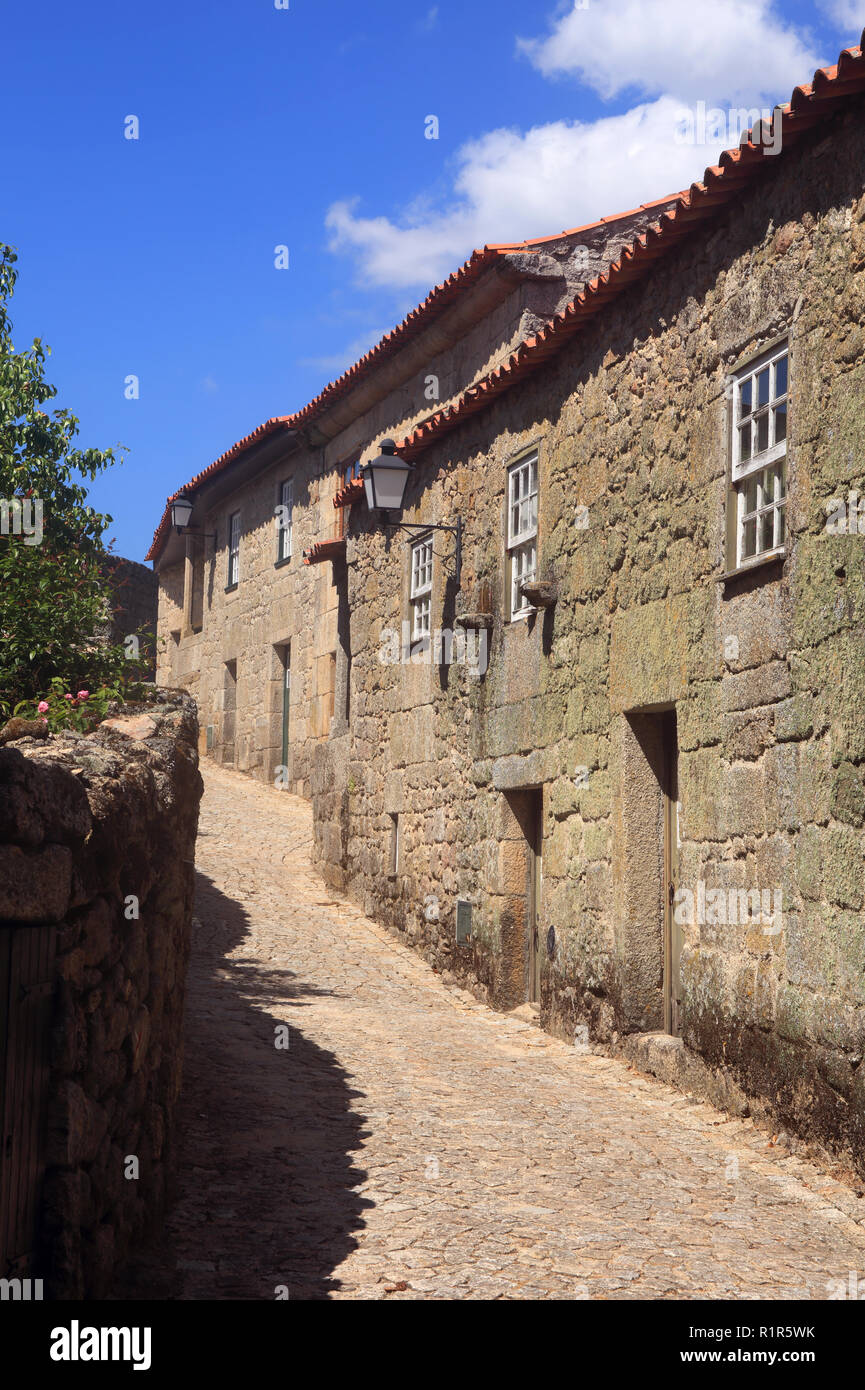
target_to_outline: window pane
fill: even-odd
[[[751,455],[751,424],[749,423],[739,428],[739,461],[744,462],[750,459]]]
[[[774,397],[785,395],[787,391],[788,367],[788,360],[786,355],[775,363],[775,384]]]
[[[752,378],[748,378],[739,385],[739,418],[741,419],[750,414],[752,407]]]
[[[758,373],[756,380],[757,382],[757,407],[768,404],[769,398],[769,368],[767,367]]]
[[[411,553],[411,592],[412,598],[430,588],[432,579],[432,541],[424,541],[413,546]]]
[[[749,476],[744,487],[744,508],[745,514],[750,514],[756,511],[758,505],[757,488],[758,479],[756,474]]]
[[[753,557],[756,552],[756,520],[754,519],[745,523],[743,530],[743,534],[742,559]]]
[[[526,562],[524,578],[534,578],[536,570],[536,546],[533,544],[526,547]]]
[[[778,519],[777,532],[777,545],[781,545],[785,544],[786,538],[786,508],[782,506],[777,510],[776,514]]]
[[[538,468],[537,457],[513,467],[509,475],[509,545],[534,532],[537,526],[537,484]]]
[[[783,464],[779,464],[775,469],[776,487],[775,496],[777,501],[786,497],[786,488],[785,469]]]
[[[762,552],[772,549],[774,544],[774,511],[771,510],[762,514],[759,519],[758,530],[758,551]]]
[[[759,453],[765,450],[769,447],[769,414],[766,412],[756,418],[755,422],[756,428],[755,453]]]
[[[785,402],[775,408],[773,412],[774,420],[774,442],[778,443],[782,441],[786,438],[787,426],[787,406]]]

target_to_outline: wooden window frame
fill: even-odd
[[[228,559],[226,592],[237,589],[239,582],[240,514],[239,510],[230,514],[228,520]]]
[[[730,439],[727,487],[726,575],[733,575],[784,557],[787,549],[786,511],[788,490],[787,449],[789,434],[790,342],[785,337],[737,367],[732,374],[732,391],[728,414]],[[767,521],[771,524],[771,544],[760,547],[761,533]],[[765,427],[763,448],[753,448]],[[760,398],[761,379],[765,376],[764,400]],[[778,369],[783,362],[783,376],[779,390]],[[784,421],[783,435],[778,439],[778,423]],[[749,541],[749,528],[753,528],[753,549]]]
[[[288,507],[288,524],[283,526],[281,516],[277,528],[277,554],[275,562],[276,567],[287,564],[291,561],[292,555],[293,525],[293,477],[282,481],[279,487],[279,494],[278,507]]]
[[[519,584],[528,579],[536,578],[538,571],[539,449],[533,448],[508,467],[507,474],[506,566],[507,570],[508,616],[511,622],[518,621],[535,612],[534,606],[523,599],[519,592]]]
[[[360,478],[361,462],[359,457],[355,457],[350,461],[339,464],[337,490],[339,491],[348,486],[354,481]],[[340,507],[338,511],[336,526],[336,537],[341,538],[346,535],[349,507]]]
[[[412,642],[426,640],[431,640],[433,572],[434,558],[432,533],[428,533],[412,542],[410,548],[410,577],[409,592]]]

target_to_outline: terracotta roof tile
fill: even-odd
[[[153,559],[158,556],[169,529],[170,502],[181,493],[194,491],[277,424],[298,428],[310,422],[377,368],[381,362],[394,355],[410,340],[421,333],[491,266],[504,260],[508,254],[554,242],[565,236],[576,235],[632,217],[636,212],[667,203],[676,195],[671,195],[636,209],[606,217],[580,227],[528,241],[487,245],[474,251],[467,261],[438,286],[392,330],[372,348],[299,411],[289,416],[275,417],[241,440],[169,497],[146,559]]]
[[[304,564],[309,565],[335,558],[345,552],[346,546],[346,537],[340,537],[321,541],[315,543],[303,552]]]
[[[650,265],[689,232],[694,222],[705,220],[733,199],[741,188],[764,164],[763,144],[749,142],[723,153],[717,165],[706,168],[702,181],[695,182],[681,196],[677,206],[664,212],[644,233],[639,233],[604,274],[591,281],[581,293],[487,376],[464,391],[446,410],[435,412],[397,445],[399,455],[413,460],[435,440],[535,370],[563,345],[602,304],[619,293],[624,286],[647,274]],[[789,148],[813,123],[834,111],[838,99],[850,94],[865,92],[865,57],[861,47],[844,50],[836,67],[818,70],[812,83],[795,88],[790,103],[780,106],[783,148]]]
[[[157,556],[170,528],[170,506],[172,501],[180,495],[193,492],[225,467],[248,448],[281,429],[290,427],[292,417],[286,416],[270,418],[236,443],[206,468],[196,475],[185,485],[169,496],[161,519],[145,559],[150,560]]]
[[[706,168],[702,179],[686,190],[567,232],[523,242],[487,245],[477,251],[363,357],[294,415],[273,417],[244,438],[178,491],[192,492],[249,447],[277,429],[304,426],[419,333],[501,256],[618,221],[655,207],[662,209],[657,220],[622,249],[619,259],[531,338],[525,341],[482,380],[472,385],[452,404],[429,417],[399,444],[400,454],[414,458],[440,436],[534,370],[562,346],[583,323],[626,286],[648,273],[649,266],[689,233],[694,223],[709,218],[764,166],[763,146],[750,141],[723,153],[717,165]],[[815,71],[813,82],[796,86],[788,103],[780,104],[785,149],[847,96],[865,91],[865,59],[862,51],[865,29],[858,47],[843,50],[836,65]],[[180,493],[174,493],[168,502],[146,559],[158,557],[169,523],[170,501]],[[322,542],[310,549],[311,562],[326,557],[318,548],[345,542]],[[334,498],[335,507],[347,504],[338,499],[355,487],[352,483]]]
[[[349,506],[355,501],[360,500],[364,494],[364,483],[362,478],[355,478],[336,493],[333,499],[333,506],[338,509]]]

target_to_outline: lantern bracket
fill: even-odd
[[[455,536],[455,582],[457,590],[460,590],[461,580],[463,531],[462,517],[457,517],[455,524],[419,523],[408,523],[392,520],[390,512],[382,510],[380,514],[384,525],[393,529],[401,529],[420,534],[435,531],[450,533]]]

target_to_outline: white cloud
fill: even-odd
[[[522,42],[522,47],[544,74],[573,73],[606,97],[634,87],[653,97],[629,110],[590,122],[563,120],[527,129],[497,129],[466,143],[456,152],[452,188],[437,202],[420,194],[397,221],[385,215],[364,216],[357,199],[345,198],[332,204],[326,217],[330,249],[353,256],[362,282],[374,286],[428,288],[450,274],[479,245],[545,236],[661,197],[698,180],[724,147],[736,144],[736,134],[713,145],[689,146],[677,142],[676,129],[683,109],[703,100],[709,107],[770,109],[777,100],[787,100],[795,83],[808,80],[821,57],[774,14],[768,0],[603,0],[591,0],[588,7],[563,14],[546,40]]]
[[[340,353],[329,355],[299,359],[298,365],[312,367],[331,374],[335,377],[341,374],[360,359],[364,355],[391,329],[392,325],[387,327],[371,329],[354,340]]]
[[[865,26],[865,0],[821,0],[820,7],[838,27],[848,32],[849,44],[857,44]]]
[[[730,140],[711,146],[683,145],[676,138],[684,103],[670,96],[592,123],[555,122],[526,131],[499,129],[465,145],[459,153],[453,196],[445,210],[422,208],[399,225],[385,216],[365,217],[356,213],[356,202],[334,203],[327,216],[331,250],[353,253],[364,281],[376,286],[430,286],[448,276],[477,246],[553,234],[682,189],[701,176]]]
[[[518,39],[518,47],[545,76],[573,75],[607,100],[628,89],[647,97],[671,92],[685,99],[753,104],[759,99],[786,97],[794,84],[809,77],[818,55],[774,10],[771,0],[701,0],[591,0],[585,9],[571,9],[557,20],[546,39]]]
[[[433,5],[428,11],[423,19],[418,22],[418,29],[428,32],[433,30],[437,25],[439,14],[439,9],[438,5]]]
[[[210,375],[207,375],[200,383],[202,390],[208,394],[216,394],[219,390],[219,386],[215,379]]]

